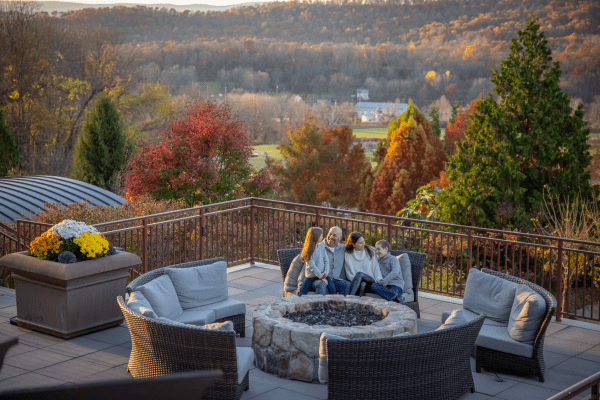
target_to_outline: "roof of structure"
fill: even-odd
[[[377,109],[382,110],[386,107],[391,106],[396,108],[402,112],[403,112],[408,108],[408,104],[406,103],[394,103],[374,102],[359,102],[355,105],[356,109]]]
[[[64,204],[79,203],[85,200],[92,205],[119,205],[124,204],[126,200],[109,191],[88,183],[63,177],[38,175],[40,176],[21,176],[0,178],[0,221],[13,221],[19,218],[29,218],[38,213],[47,210],[44,203],[60,203]]]

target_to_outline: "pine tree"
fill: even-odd
[[[456,116],[458,115],[460,106],[458,102],[454,102],[456,103],[452,106],[451,113],[451,117],[449,121],[450,123],[454,123],[455,121]]]
[[[11,169],[22,168],[22,159],[14,137],[4,119],[4,114],[2,110],[0,110],[0,176],[6,176]]]
[[[589,173],[585,171],[591,159],[587,142],[589,131],[583,121],[584,114],[582,105],[575,111],[571,110],[569,95],[560,88],[561,69],[557,62],[551,65],[551,52],[544,34],[534,19],[528,21],[525,28],[518,33],[519,39],[513,39],[508,57],[501,64],[500,73],[494,70],[492,81],[501,100],[498,104],[490,94],[478,102],[475,112],[471,117],[471,123],[465,132],[466,141],[457,145],[457,153],[448,164],[448,176],[453,185],[444,192],[441,199],[440,219],[447,222],[488,227],[498,226],[502,222],[497,217],[499,208],[515,210],[508,220],[509,227],[526,226],[530,218],[528,213],[539,209],[544,191],[559,197],[590,194]]]
[[[126,161],[127,149],[127,141],[123,129],[123,124],[115,106],[108,97],[104,97],[97,101],[93,108],[87,115],[83,127],[83,131],[79,138],[76,146],[74,174],[77,179],[108,189],[115,175]]]
[[[433,132],[439,137],[441,136],[441,129],[440,122],[439,111],[436,105],[432,104],[429,109],[429,113],[431,120],[431,127]]]

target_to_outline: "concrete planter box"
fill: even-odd
[[[72,264],[63,264],[56,262],[37,259],[23,252],[9,254],[0,259],[0,265],[11,268],[11,275],[15,281],[17,312],[16,321],[21,327],[46,333],[66,339],[119,325],[123,322],[124,318],[118,306],[117,296],[125,296],[129,267],[141,264],[141,260],[137,255],[126,252],[118,252],[114,255]]]

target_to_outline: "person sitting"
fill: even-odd
[[[312,286],[318,293],[326,296],[327,292],[322,285],[313,285],[317,281],[325,281],[327,284],[326,289],[329,289],[330,293],[335,294],[336,290],[332,280],[329,276],[329,260],[325,252],[325,247],[322,242],[323,238],[323,230],[318,227],[311,227],[307,233],[302,252],[302,260],[305,264],[304,269],[304,279],[301,286],[298,290],[298,296],[307,295]]]
[[[345,297],[349,293],[350,283],[346,278],[345,270],[344,266],[345,262],[345,245],[340,243],[342,236],[342,229],[334,225],[330,230],[324,242],[327,256],[328,256],[330,268],[330,272],[329,276],[332,280],[338,293],[342,293]]]
[[[352,281],[350,288],[349,294],[356,295],[360,287],[362,297],[366,289],[370,290],[370,284],[381,281],[383,279],[377,258],[375,254],[374,249],[370,246],[366,246],[364,237],[359,231],[351,233],[346,242],[345,265],[345,272],[347,279]]]
[[[371,289],[385,299],[389,301],[403,302],[402,298],[404,283],[400,266],[399,260],[389,253],[391,247],[388,241],[381,240],[376,243],[375,252],[378,257],[379,265],[383,279],[381,281],[371,284]]]

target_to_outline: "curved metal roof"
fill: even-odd
[[[38,175],[40,176],[28,176],[6,177],[0,178],[0,221],[13,221],[20,218],[29,218],[35,214],[47,210],[44,203],[60,203],[64,204],[79,203],[85,200],[92,205],[119,205],[124,204],[126,200],[109,191],[88,183],[64,177]]]

